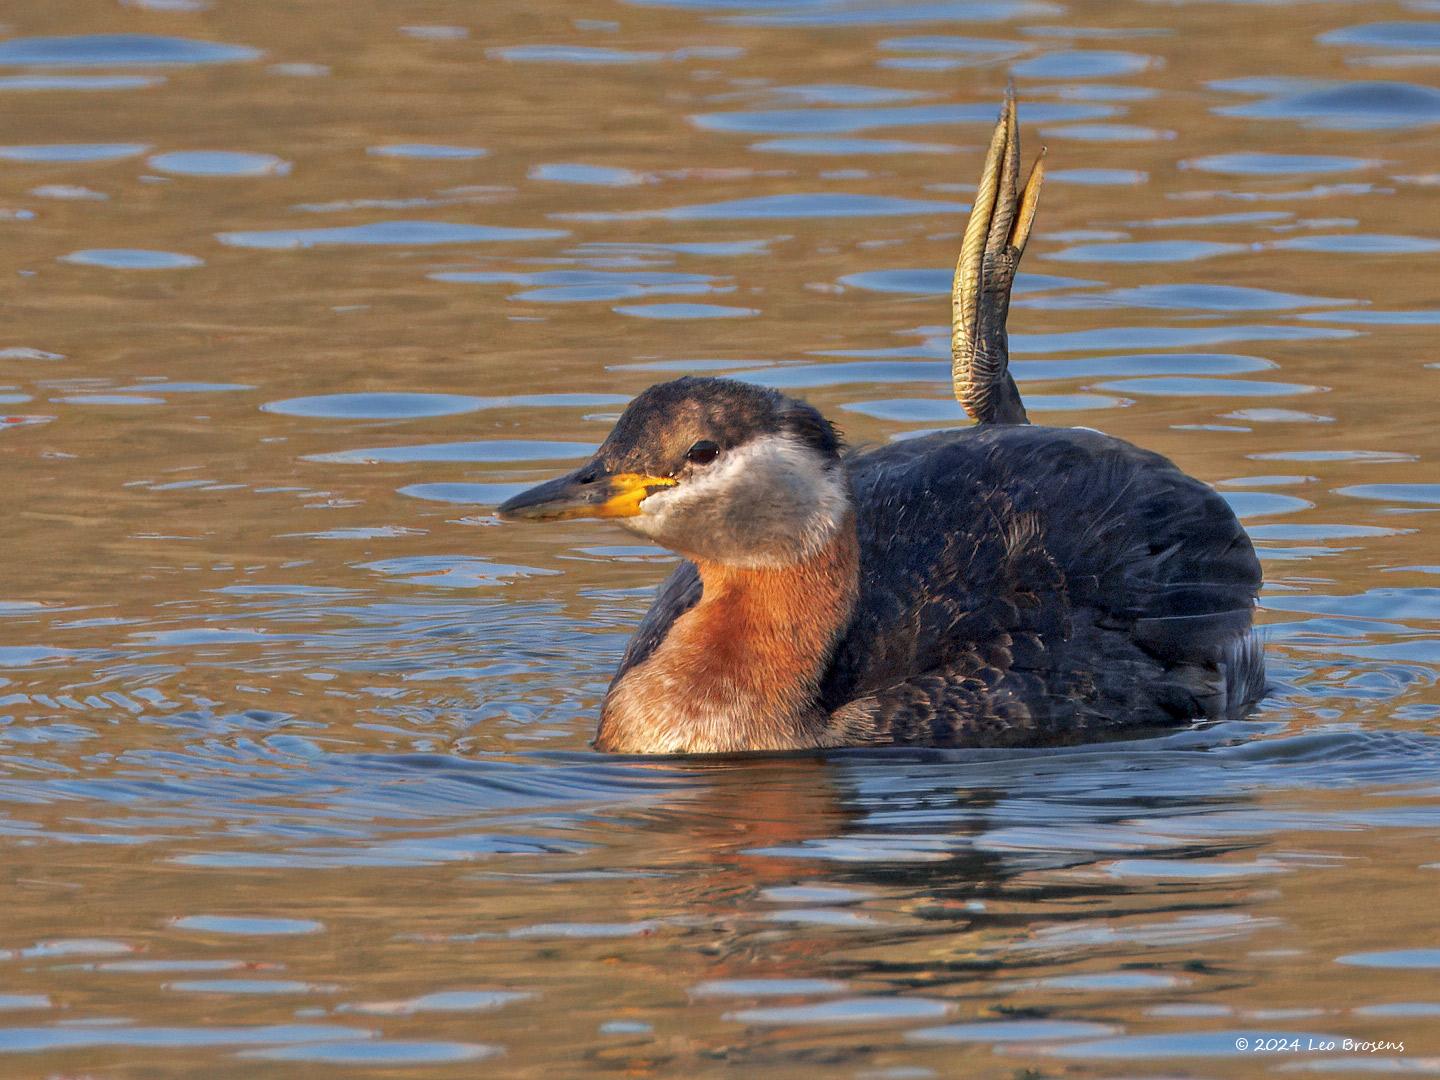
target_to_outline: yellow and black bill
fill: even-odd
[[[677,481],[672,478],[635,473],[608,473],[595,467],[593,463],[574,472],[540,484],[521,493],[502,503],[496,510],[501,518],[516,521],[547,521],[586,518],[620,518],[636,516],[644,499],[658,490],[676,485]]]

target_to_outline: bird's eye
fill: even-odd
[[[720,452],[720,448],[715,442],[708,440],[701,440],[693,444],[686,453],[687,462],[697,465],[708,465],[716,459]]]

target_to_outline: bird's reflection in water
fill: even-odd
[[[1059,975],[1130,979],[1184,993],[1195,977],[1194,943],[1248,934],[1263,922],[1249,913],[1270,882],[1115,874],[1118,859],[1195,865],[1252,846],[1265,827],[1257,798],[1216,781],[1225,766],[1187,745],[1194,733],[1144,744],[1017,752],[845,752],[831,755],[689,761],[682,766],[698,784],[691,797],[626,813],[628,841],[606,853],[625,880],[608,917],[635,923],[654,920],[657,948],[628,950],[630,965],[644,952],[643,970],[631,970],[635,994],[682,1009],[691,1049],[751,1067],[830,1061],[837,1026],[899,1036],[895,1022],[1066,1018],[1066,995],[1034,991]],[[601,1056],[636,1065],[617,1044]],[[655,1052],[649,1035],[630,1048]],[[749,1026],[749,1038],[736,1040],[736,1022]],[[1208,833],[1203,822],[1212,817],[1225,824]],[[854,1042],[838,1054],[854,1062]]]
[[[1099,909],[1153,914],[1187,908],[1183,887],[1143,885],[1094,870],[1096,861],[1143,856],[1176,860],[1215,856],[1250,843],[1244,835],[1195,836],[1194,824],[1206,815],[1233,814],[1255,801],[1242,793],[1207,790],[1205,777],[1217,768],[1192,750],[1155,748],[1137,764],[1133,742],[1127,748],[956,754],[949,752],[849,752],[834,755],[722,760],[689,765],[701,785],[691,798],[638,812],[630,869],[665,875],[636,878],[630,915],[654,917],[662,893],[672,917],[716,931],[705,939],[714,979],[750,974],[761,944],[783,976],[782,957],[795,954],[813,975],[818,954],[828,954],[839,977],[878,972],[879,959],[844,962],[835,937],[789,930],[848,930],[850,943],[885,942],[884,968],[897,972],[907,966],[896,950],[915,945],[932,982],[947,977],[934,965],[937,954],[963,958],[966,971],[994,966],[1035,930],[1038,911],[1046,924],[1094,917]],[[1166,832],[1163,819],[1186,819],[1193,826],[1175,836]]]

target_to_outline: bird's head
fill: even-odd
[[[592,459],[573,472],[523,492],[498,507],[502,519],[548,521],[578,518],[612,518],[633,532],[698,561],[753,568],[774,568],[811,557],[828,543],[849,513],[850,499],[836,430],[814,407],[774,391],[727,379],[688,377],[650,387],[631,402]]]

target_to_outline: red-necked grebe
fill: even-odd
[[[1014,275],[1030,230],[1044,169],[1038,161],[1022,187],[1014,101],[1007,95],[963,240],[953,291],[954,384],[975,425],[847,455],[833,426],[814,407],[772,390],[719,378],[684,378],[650,387],[631,403],[592,459],[578,470],[513,497],[499,508],[508,520],[607,518],[683,556],[631,640],[606,696],[595,744],[600,750],[630,753],[706,753],[881,745],[1010,746],[1093,740],[1126,728],[1237,716],[1263,692],[1263,660],[1251,627],[1261,571],[1250,540],[1221,496],[1159,455],[1089,429],[1030,426],[1009,369],[1005,323]]]

